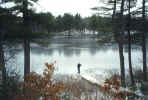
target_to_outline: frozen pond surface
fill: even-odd
[[[31,43],[31,71],[36,71],[34,72],[42,73],[42,72],[44,68],[44,63],[47,62],[51,62],[56,61],[56,73],[65,74],[76,74],[77,72],[77,64],[80,62],[82,64],[81,71],[82,72],[92,73],[93,72],[101,73],[108,70],[119,70],[119,64],[120,66],[119,59],[118,46],[115,44],[102,45],[97,43],[97,39],[91,38],[72,38],[58,37],[54,37],[50,39],[46,39],[36,40],[40,43]],[[22,44],[20,44],[14,48],[19,51],[16,53],[15,60],[11,61],[10,61],[9,65],[14,67],[18,69],[22,75],[24,67],[23,69],[24,59],[23,61],[24,55],[23,48]],[[132,48],[132,57],[133,65],[134,67],[141,66],[141,58],[142,52],[141,54],[141,49],[139,46],[133,45]],[[127,69],[128,67],[127,48],[124,49],[125,63]],[[11,51],[10,54],[12,53]]]

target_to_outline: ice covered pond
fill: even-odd
[[[36,39],[37,43],[33,42],[31,44],[31,71],[36,71],[34,72],[42,73],[42,72],[44,68],[44,63],[47,62],[51,62],[56,61],[56,73],[65,74],[76,74],[77,72],[77,64],[80,63],[82,64],[81,70],[82,74],[84,72],[90,73],[94,72],[99,73],[103,73],[107,71],[108,70],[119,70],[119,64],[120,66],[119,59],[119,55],[118,48],[117,44],[110,44],[102,45],[98,43],[97,44],[97,39],[93,38],[77,38],[57,37],[53,37],[49,39],[41,39],[37,40]],[[23,44],[21,43],[14,46],[16,47],[11,51],[17,51],[13,60],[9,61],[8,65],[13,69],[14,68],[18,70],[22,75],[23,73],[24,57]],[[142,53],[141,52],[141,47],[136,45],[132,45],[132,56],[133,66],[136,67],[140,67],[142,62],[141,58]],[[126,68],[128,68],[127,48],[125,46],[124,50],[125,62]],[[13,52],[10,52],[5,55],[12,55]]]

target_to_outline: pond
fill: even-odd
[[[31,45],[31,71],[34,71],[41,74],[44,68],[44,63],[47,62],[52,62],[56,61],[56,73],[61,74],[77,74],[77,64],[80,63],[82,64],[81,68],[81,72],[93,72],[98,71],[98,72],[111,70],[115,70],[119,71],[120,66],[119,57],[118,47],[117,44],[110,44],[102,45],[98,43],[96,38],[69,38],[60,36],[56,36],[49,39],[42,39],[34,40],[38,42],[32,42]],[[23,69],[24,62],[24,53],[22,44],[18,44],[12,51],[17,51],[13,60],[9,61],[8,65],[9,67],[17,69],[23,76],[24,68]],[[138,67],[142,67],[142,56],[141,47],[137,45],[132,45],[132,61],[134,68]],[[127,70],[128,68],[128,58],[127,47],[125,47],[124,50],[125,64]],[[14,52],[9,52],[8,55],[9,55]]]

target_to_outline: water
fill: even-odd
[[[115,70],[119,70],[120,66],[119,59],[118,46],[115,44],[102,45],[97,43],[97,39],[91,38],[74,38],[58,37],[54,37],[50,39],[41,39],[36,41],[40,43],[31,42],[31,71],[34,71],[38,73],[42,73],[44,68],[44,63],[47,62],[52,62],[56,61],[56,73],[61,74],[76,74],[77,72],[77,64],[80,63],[82,64],[81,71],[82,72],[86,72],[100,71]],[[9,67],[17,69],[22,75],[23,73],[24,57],[24,53],[22,44],[18,44],[12,51],[17,51],[13,60],[9,61]],[[140,67],[142,66],[141,61],[142,55],[140,47],[136,45],[132,45],[132,60],[134,67]],[[128,69],[127,49],[125,47],[124,52],[126,69]],[[7,53],[9,55],[14,52],[11,52]]]

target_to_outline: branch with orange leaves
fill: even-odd
[[[44,99],[42,100],[47,100],[51,99],[54,100],[58,100],[60,99],[58,94],[59,94],[61,90],[65,89],[67,87],[61,82],[56,82],[58,83],[53,82],[52,77],[55,70],[55,62],[50,64],[46,63],[45,64],[46,68],[44,70],[43,75],[40,75],[35,72],[31,72],[26,78],[24,84],[26,85],[24,85],[27,91],[27,97],[31,98],[31,100],[35,100],[36,97],[41,97]]]
[[[105,85],[101,87],[101,91],[106,94],[109,95],[110,95],[116,99],[119,100],[125,100],[125,99],[128,95],[132,95],[135,93],[133,91],[125,88],[122,88],[121,83],[120,76],[116,75],[115,75],[110,78],[105,80],[104,84]]]

